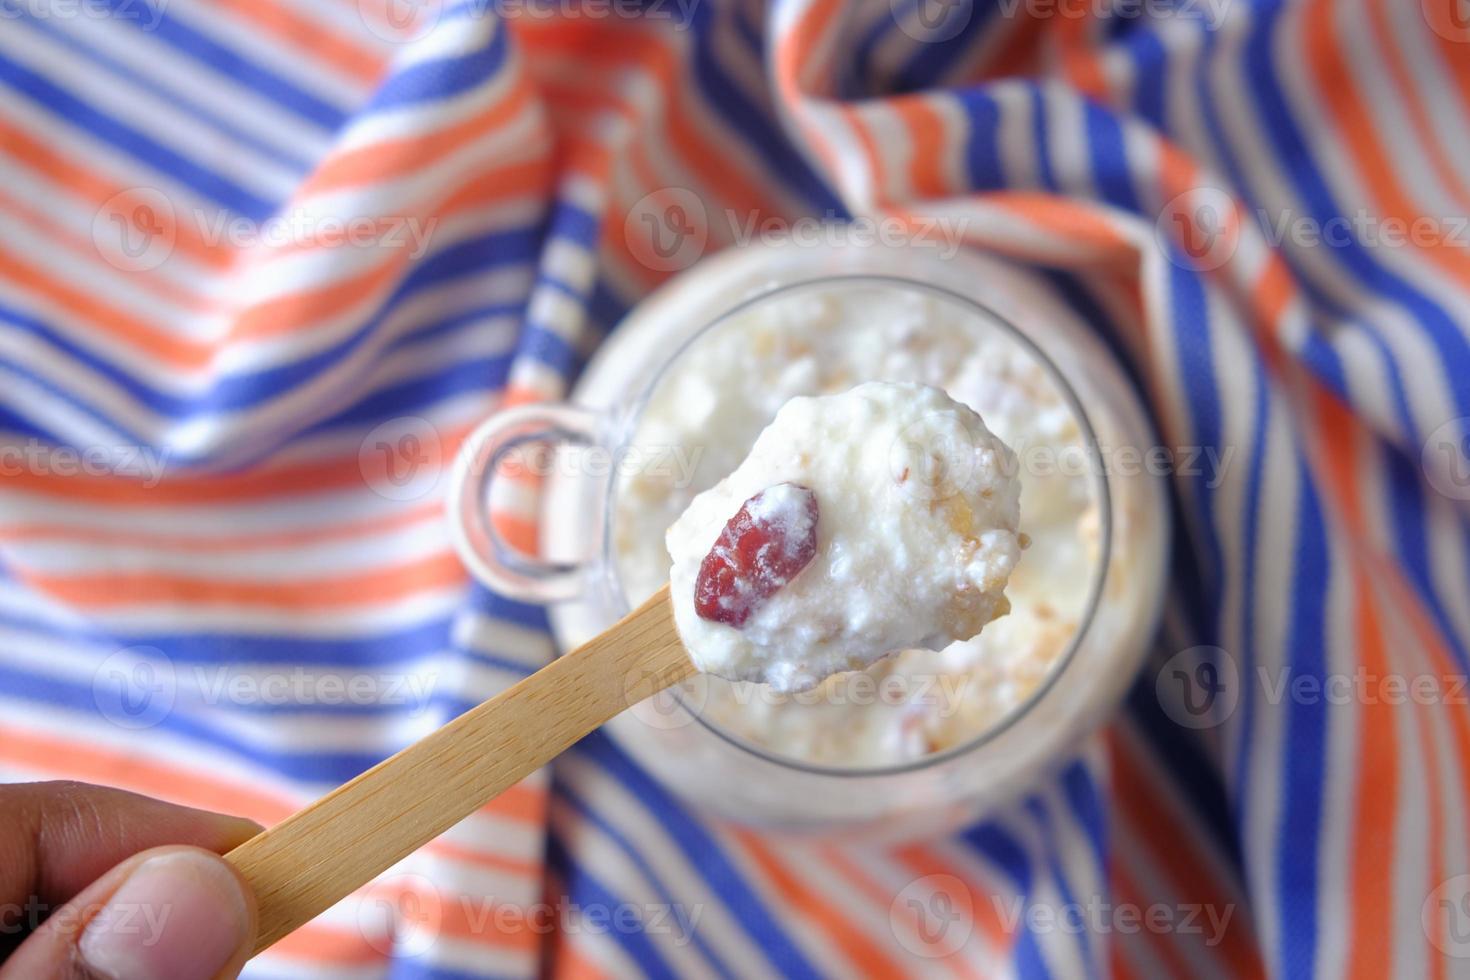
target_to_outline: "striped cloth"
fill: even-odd
[[[1031,265],[1126,362],[1167,445],[1212,450],[1230,466],[1180,469],[1170,481],[1179,532],[1163,635],[1122,716],[1031,796],[964,834],[893,849],[773,838],[699,819],[597,735],[251,965],[250,976],[1352,976],[1453,977],[1470,972],[1470,711],[1462,682],[1470,652],[1470,230],[1470,25],[1458,0],[871,0],[211,0],[0,0],[0,779],[81,778],[272,822],[544,663],[552,652],[542,613],[471,586],[450,548],[440,513],[443,467],[470,426],[500,404],[563,397],[580,364],[632,304],[665,277],[630,218],[649,193],[692,192],[711,215],[961,221],[966,244]],[[710,219],[703,250],[731,245],[740,227]]]

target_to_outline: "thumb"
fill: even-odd
[[[15,952],[0,971],[2,977],[108,978],[112,980],[206,980],[237,976],[253,949],[256,927],[256,905],[251,891],[230,864],[214,853],[197,848],[173,846],[146,851],[124,861],[51,915]]]

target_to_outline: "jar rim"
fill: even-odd
[[[686,703],[682,685],[671,689],[680,707],[709,732],[734,747],[779,767],[812,775],[840,778],[868,778],[908,774],[943,765],[986,747],[1030,714],[1063,677],[1096,620],[1110,569],[1113,543],[1112,492],[1095,429],[1079,395],[1053,359],[1016,325],[986,304],[946,287],[896,275],[877,273],[838,273],[771,284],[731,306],[687,336],[648,380],[624,416],[625,436],[631,438],[646,407],[668,372],[692,347],[711,332],[758,307],[803,292],[832,287],[874,285],[931,295],[985,319],[1036,361],[1068,405],[1080,431],[1093,481],[1093,497],[1099,513],[1099,549],[1093,564],[1092,579],[1081,616],[1064,652],[1052,663],[1045,678],[1018,704],[971,739],[908,761],[872,766],[829,765],[786,755],[745,738],[709,718],[699,708]],[[602,544],[611,588],[624,611],[631,610],[613,554],[612,533],[620,481],[608,480]]]

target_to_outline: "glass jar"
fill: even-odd
[[[1074,631],[1042,679],[1002,715],[969,737],[918,758],[835,764],[801,757],[741,732],[709,710],[713,680],[700,679],[639,704],[608,724],[610,737],[673,791],[706,812],[766,827],[891,839],[936,833],[972,822],[1053,771],[1115,710],[1135,674],[1157,621],[1170,530],[1162,474],[1144,464],[1154,440],[1140,404],[1112,355],[1043,281],[1023,271],[971,253],[945,259],[925,250],[826,245],[819,249],[788,244],[755,246],[722,253],[691,268],[639,305],[597,353],[566,404],[524,406],[492,416],[472,435],[458,458],[449,507],[457,546],[468,567],[487,585],[516,599],[547,604],[559,647],[569,650],[629,612],[627,543],[630,473],[689,464],[670,453],[693,446],[652,445],[639,435],[646,407],[702,343],[825,295],[882,301],[915,297],[974,335],[976,344],[1002,344],[1037,365],[1076,422],[1084,479],[1095,504],[1094,552]],[[488,518],[500,489],[494,475],[509,453],[540,445],[541,555],[522,555],[502,541]],[[687,387],[683,391],[715,401],[689,411],[743,413],[735,443],[752,439],[751,421],[768,422],[757,388],[739,396]],[[746,453],[745,445],[719,445],[718,465],[692,478],[708,485]]]

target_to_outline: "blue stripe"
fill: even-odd
[[[1109,204],[1135,212],[1142,212],[1134,187],[1121,126],[1113,114],[1089,100],[1083,100],[1083,120],[1091,157],[1092,170],[1097,188],[1103,200]]]
[[[1001,188],[1005,182],[1000,153],[1000,110],[994,100],[980,89],[974,88],[954,93],[963,110],[968,127],[966,137],[965,152],[971,189],[979,191]]]
[[[1007,876],[1012,887],[1026,904],[1022,908],[1030,908],[1029,895],[1033,894],[1033,875],[1030,860],[1019,843],[996,823],[989,822],[973,828],[964,834],[962,839],[981,853]],[[1048,980],[1051,976],[1026,916],[1023,913],[1012,952],[1017,975],[1032,980]]]
[[[784,977],[816,979],[820,975],[800,952],[765,901],[751,889],[743,873],[735,867],[702,822],[694,819],[682,805],[659,786],[640,768],[636,766],[602,733],[595,732],[580,743],[576,750],[596,762],[622,783],[658,820],[675,845],[679,848],[715,894],[721,896],[732,916],[781,971]]]
[[[451,640],[452,621],[442,617],[409,627],[382,631],[367,637],[322,638],[293,635],[272,636],[225,633],[162,633],[118,631],[105,633],[93,627],[73,628],[6,610],[0,613],[0,627],[112,649],[128,646],[151,647],[164,652],[177,665],[199,665],[230,663],[287,667],[306,666],[340,669],[382,668],[417,661],[457,648]],[[531,673],[536,667],[508,655],[465,648],[459,652],[493,668],[519,677]]]
[[[508,31],[498,23],[488,44],[462,55],[416,63],[397,70],[386,81],[363,111],[369,114],[457,96],[478,86],[492,78],[503,67],[508,49]]]
[[[689,911],[682,900],[670,890],[642,853],[596,809],[590,805],[567,783],[558,780],[553,791],[589,822],[614,841],[632,863],[642,872],[657,894],[660,901],[671,909],[682,909],[686,917]],[[734,975],[695,928],[687,937],[704,957],[710,970],[722,978],[733,980]]]
[[[103,51],[58,28],[49,20],[32,17],[22,5],[22,22],[29,28],[45,35],[53,41],[65,47],[78,58],[105,69],[119,78],[169,104],[171,108],[186,115],[233,142],[284,166],[295,174],[304,175],[312,168],[310,159],[262,139],[191,99],[188,91],[162,84],[142,74]],[[0,6],[8,8],[14,4],[14,0],[0,0]]]
[[[743,146],[766,164],[766,174],[772,181],[779,181],[804,201],[810,210],[819,213],[849,214],[843,204],[790,141],[772,106],[754,104],[721,67],[728,54],[718,51],[716,43],[716,19],[731,16],[726,10],[716,14],[711,4],[697,3],[692,5],[691,27],[695,40],[695,53],[689,66],[710,110],[716,112],[726,125],[744,137]],[[762,40],[741,32],[741,38],[747,42],[749,55],[763,61],[771,53]],[[763,66],[769,72],[772,66],[767,63]]]
[[[346,119],[343,110],[302,89],[184,22],[168,15],[166,5],[160,4],[154,8],[158,22],[146,31],[147,36],[161,41],[194,61],[201,67],[248,88],[325,131],[336,131]],[[133,7],[137,0],[93,0],[115,12]],[[141,32],[145,25],[133,24]]]
[[[1083,904],[1078,902],[1068,880],[1058,849],[1055,829],[1049,810],[1038,797],[1033,797],[1025,804],[1025,810],[1034,820],[1044,844],[1047,870],[1051,875],[1058,891],[1062,909],[1081,908]],[[1076,933],[1081,961],[1085,964],[1086,975],[1091,978],[1097,975],[1092,955],[1089,931],[1085,926]],[[1097,899],[1102,900],[1105,896],[1099,895]]]
[[[1284,706],[1286,727],[1282,756],[1281,785],[1282,810],[1276,843],[1277,911],[1280,916],[1280,973],[1286,976],[1311,976],[1315,974],[1317,931],[1318,842],[1321,835],[1327,708],[1322,699],[1302,699]],[[1303,676],[1326,680],[1326,604],[1330,578],[1326,534],[1320,505],[1304,461],[1299,463],[1301,490],[1297,506],[1298,533],[1294,576],[1286,607],[1291,613],[1285,645],[1292,677]]]
[[[16,63],[0,57],[0,81],[53,114],[122,151],[167,177],[168,182],[188,186],[202,196],[237,213],[255,220],[262,220],[274,211],[276,204],[237,185],[205,167],[106,115],[39,75]]]
[[[559,837],[551,834],[547,846],[548,865],[561,876],[569,903],[583,909],[593,908],[603,910],[607,921],[613,920],[615,912],[623,903],[600,882],[579,862],[572,859]],[[677,980],[677,976],[664,960],[646,934],[637,930],[630,931],[608,929],[605,935],[622,949],[637,966],[640,976]]]
[[[293,751],[276,750],[247,738],[237,738],[217,730],[205,721],[184,710],[175,710],[163,717],[150,731],[163,732],[229,753],[293,780],[333,785],[348,781],[391,753],[333,752],[317,748]],[[83,686],[51,676],[33,674],[12,664],[7,669],[5,695],[90,717],[99,716],[98,695],[90,683]],[[204,719],[224,714],[217,708],[210,708]]]
[[[211,413],[236,411],[297,388],[334,366],[380,332],[382,325],[409,299],[430,288],[490,271],[530,263],[538,250],[541,234],[535,227],[495,231],[446,247],[416,263],[378,309],[351,333],[328,348],[285,365],[251,373],[223,376],[199,396],[188,399],[161,392],[23,311],[0,304],[0,319],[58,349],[65,357],[103,375],[156,414],[181,421],[196,420]],[[90,409],[72,392],[49,386],[58,396],[109,425],[116,424]],[[518,309],[518,303],[482,307],[481,312],[509,313]],[[394,349],[411,341],[415,333],[395,340]],[[427,329],[443,326],[445,320],[423,325]]]

